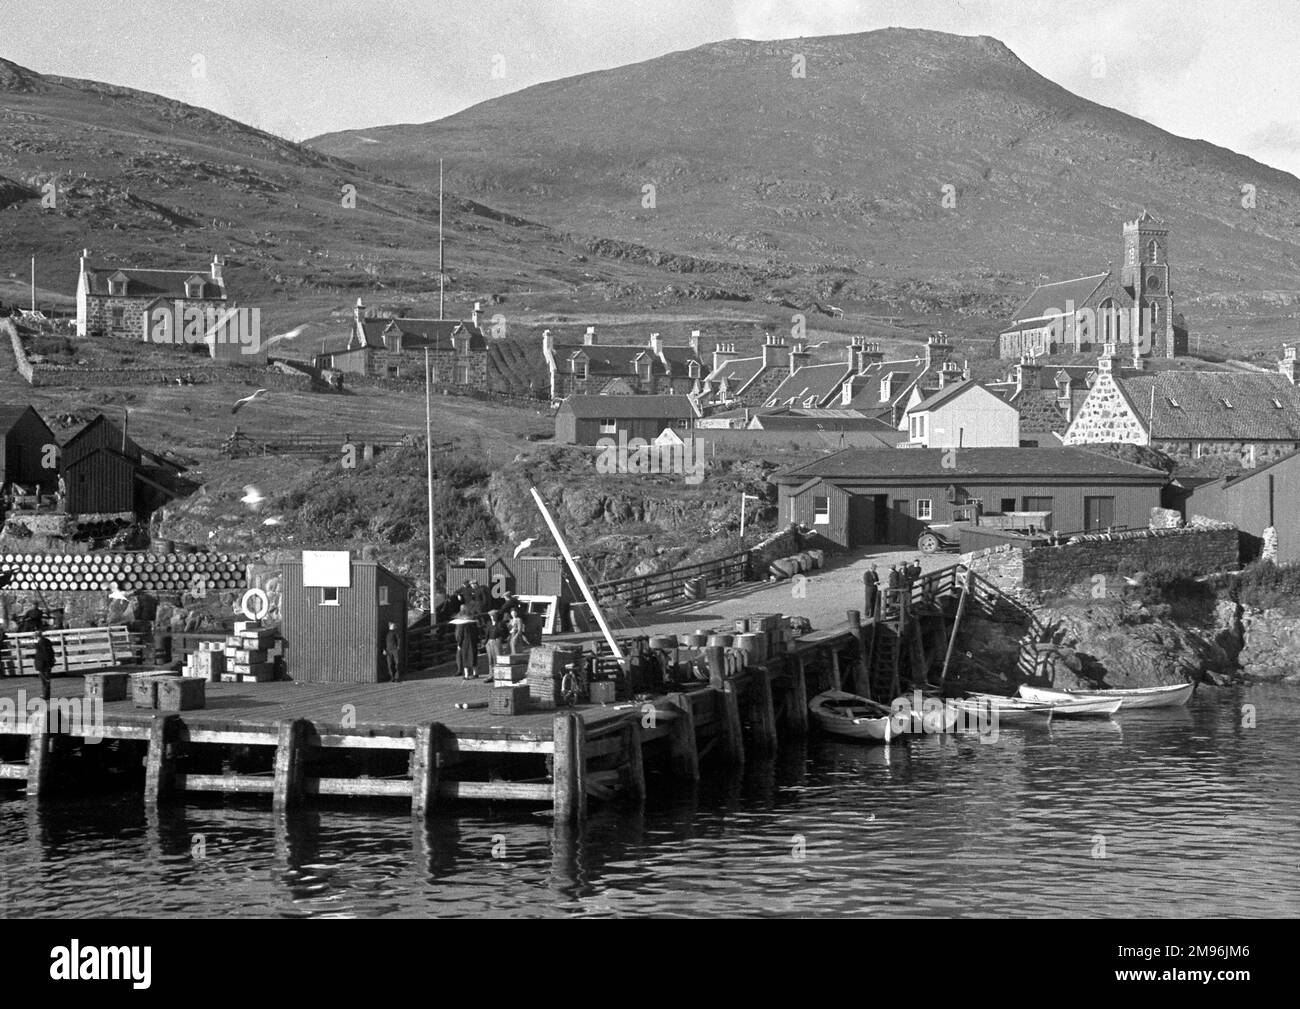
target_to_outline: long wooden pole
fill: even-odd
[[[444,267],[443,214],[443,160],[439,158],[439,195],[438,210],[439,214],[438,233],[439,257],[439,321],[444,319],[444,280],[445,276]]]
[[[950,635],[940,678],[940,687],[944,684],[955,646],[957,633],[967,600],[973,577],[973,570],[967,567],[966,575]]]
[[[625,671],[628,669],[628,660],[612,634],[597,601],[543,500],[534,486],[530,491],[575,580],[613,653]]]
[[[433,455],[431,431],[431,373],[428,347],[424,352],[425,361],[426,399],[426,439],[428,538],[429,555],[430,623],[431,629],[436,618],[436,575],[433,491]]]

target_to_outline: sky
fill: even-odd
[[[0,0],[0,56],[43,73],[89,78],[145,90],[202,106],[297,141],[334,130],[437,119],[485,100],[544,81],[630,63],[728,38],[778,39],[860,32],[896,25],[999,38],[1033,69],[1077,94],[1135,115],[1173,133],[1216,143],[1300,176],[1300,0],[911,0],[342,0]]]

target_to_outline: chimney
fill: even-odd
[[[1024,352],[1019,363],[1015,366],[1016,388],[1018,394],[1027,388],[1038,389],[1041,383],[1040,373],[1041,365],[1032,355]]]
[[[1111,343],[1103,344],[1103,350],[1101,355],[1098,360],[1098,374],[1111,374],[1112,370],[1115,353],[1115,346]]]
[[[1300,379],[1300,363],[1297,359],[1297,346],[1283,344],[1283,358],[1279,363],[1279,370],[1292,384],[1296,384]]]
[[[720,343],[715,343],[715,350],[712,356],[712,366],[711,370],[716,370],[728,361],[734,359],[735,355],[730,345],[724,345]]]
[[[935,366],[946,360],[951,352],[951,344],[946,334],[940,331],[935,331],[928,336],[925,353],[925,364],[927,369]]]
[[[223,279],[223,273],[224,261],[220,256],[214,254],[210,268],[212,280],[220,283]]]
[[[789,372],[791,376],[801,367],[805,366],[808,362],[809,356],[804,344],[796,342],[792,347],[789,358],[790,362]]]
[[[651,333],[649,341],[649,349],[657,356],[662,356],[663,344],[661,334],[657,333]]]
[[[364,318],[364,307],[362,298],[358,297],[354,310],[354,320],[359,332],[361,323]]]
[[[769,334],[762,348],[762,363],[764,369],[773,368],[783,368],[788,366],[789,349],[782,340],[776,338]]]
[[[595,326],[588,326],[584,335],[583,342],[583,346],[593,346],[597,343]]]
[[[689,341],[689,345],[696,356],[700,356],[700,349],[701,331],[697,329],[692,331]]]
[[[479,326],[479,320],[482,309],[482,303],[477,301],[473,305],[471,320],[472,326],[477,330]]]

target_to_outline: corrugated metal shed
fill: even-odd
[[[282,635],[286,642],[286,670],[292,679],[307,682],[381,682],[387,675],[382,655],[388,622],[395,622],[402,631],[405,650],[407,587],[402,580],[375,562],[352,560],[350,567],[350,585],[331,590],[304,586],[302,562],[286,562],[279,565],[282,581],[281,591]]]

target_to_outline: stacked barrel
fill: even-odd
[[[83,591],[145,591],[159,593],[188,593],[198,596],[225,590],[243,590],[246,586],[246,559],[240,555],[211,553],[158,554],[139,553],[52,554],[0,554],[0,570],[11,573],[8,589],[18,591],[62,592]]]

